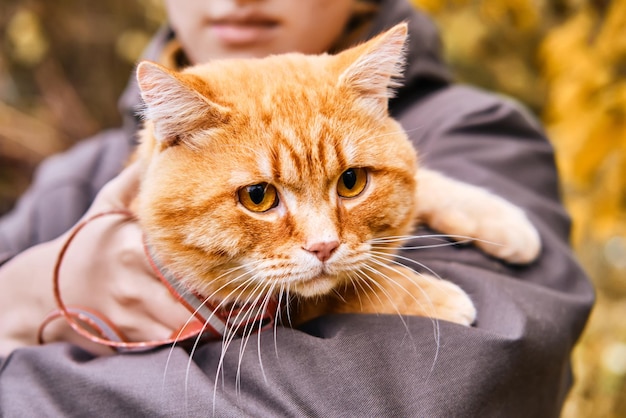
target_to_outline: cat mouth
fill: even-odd
[[[345,278],[345,273],[326,265],[321,265],[316,268],[310,268],[306,271],[302,271],[299,275],[292,272],[287,280],[289,290],[300,295],[305,297],[318,296],[323,296],[333,291]]]

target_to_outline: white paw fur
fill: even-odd
[[[420,219],[433,228],[458,240],[462,240],[466,237],[473,239],[475,244],[487,253],[510,263],[523,264],[532,262],[539,254],[541,247],[539,234],[521,209],[502,198],[482,188],[448,178],[439,173],[426,169],[421,169],[418,174],[418,203]]]

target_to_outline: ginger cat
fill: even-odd
[[[417,155],[401,126],[389,116],[387,106],[402,72],[407,29],[403,23],[368,42],[335,55],[307,56],[295,53],[265,58],[215,61],[176,72],[146,61],[138,66],[137,77],[145,105],[145,124],[138,153],[143,169],[142,184],[137,203],[137,215],[155,259],[187,287],[218,305],[260,303],[266,307],[271,296],[290,305],[289,319],[293,324],[330,312],[369,312],[420,315],[471,325],[475,317],[474,305],[464,291],[450,282],[411,270],[394,261],[394,253],[420,220],[447,235],[472,237],[485,252],[513,263],[529,263],[540,253],[539,235],[519,208],[482,189],[453,180],[419,166]]]

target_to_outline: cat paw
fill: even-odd
[[[374,277],[377,284],[373,286],[366,285],[352,289],[348,288],[341,295],[341,303],[336,302],[328,306],[330,310],[325,313],[361,313],[392,314],[418,316],[439,320],[443,320],[466,326],[473,324],[476,317],[476,310],[472,301],[465,291],[453,283],[425,273],[418,273],[411,269],[406,267],[396,265],[384,267],[379,266],[378,270],[380,274]]]
[[[523,211],[503,200],[503,207],[495,208],[486,214],[486,218],[481,220],[476,227],[474,236],[479,238],[474,241],[477,246],[489,254],[513,264],[528,264],[537,258],[541,249],[540,237],[538,232],[528,219]]]
[[[437,222],[438,228],[448,234],[458,236],[460,241],[465,237],[472,239],[473,243],[488,254],[513,264],[524,264],[532,262],[539,254],[541,247],[540,238],[538,232],[528,219],[522,210],[494,195],[489,195],[488,199],[489,205],[468,205],[461,210],[454,210],[438,215],[442,218]]]
[[[425,170],[421,177],[423,189],[419,196],[424,206],[421,216],[431,227],[444,233],[459,241],[470,239],[480,248],[488,254],[513,264],[528,264],[537,258],[541,249],[541,243],[539,233],[521,209],[504,199],[482,188],[447,178],[441,174]]]
[[[470,326],[476,319],[476,310],[472,301],[466,292],[459,286],[449,281],[424,273],[418,273],[410,269],[402,267],[394,267],[385,277],[392,278],[385,283],[385,294],[392,295],[396,312],[408,315],[416,315],[434,319],[443,320],[466,326]]]
[[[451,282],[433,277],[431,280],[433,281],[428,293],[430,297],[430,303],[432,303],[433,313],[430,317],[455,323],[466,326],[470,326],[475,322],[476,316],[476,310],[472,301],[465,291],[455,284]]]

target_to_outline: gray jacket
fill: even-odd
[[[164,378],[170,347],[98,359],[66,343],[16,350],[0,367],[0,416],[45,416],[207,416],[258,416],[539,417],[556,417],[572,381],[568,357],[583,328],[593,302],[593,290],[568,246],[569,219],[560,203],[553,151],[537,124],[517,103],[468,87],[453,84],[439,56],[439,40],[433,25],[403,0],[381,0],[382,11],[369,36],[405,19],[410,22],[410,51],[406,84],[389,106],[393,115],[401,122],[420,151],[423,164],[453,177],[487,188],[523,207],[540,231],[544,249],[539,260],[527,267],[513,267],[488,257],[471,246],[405,251],[403,255],[417,260],[467,290],[479,310],[476,327],[466,328],[443,322],[438,323],[439,345],[433,337],[435,324],[427,318],[365,315],[338,315],[319,318],[296,330],[278,328],[275,335],[251,341],[241,361],[241,388],[235,389],[238,349],[226,354],[224,385],[214,380],[222,344],[209,342],[196,351],[188,368],[188,355],[182,348],[173,348]],[[0,257],[6,258],[32,245],[62,234],[81,216],[104,183],[118,173],[133,148],[137,121],[133,110],[140,100],[132,80],[121,102],[126,122],[122,129],[104,132],[45,162],[38,171],[34,183],[12,213],[0,220]],[[153,58],[169,33],[162,32],[147,54]],[[257,343],[261,345],[262,369],[259,363]],[[212,390],[217,383],[215,403]]]

